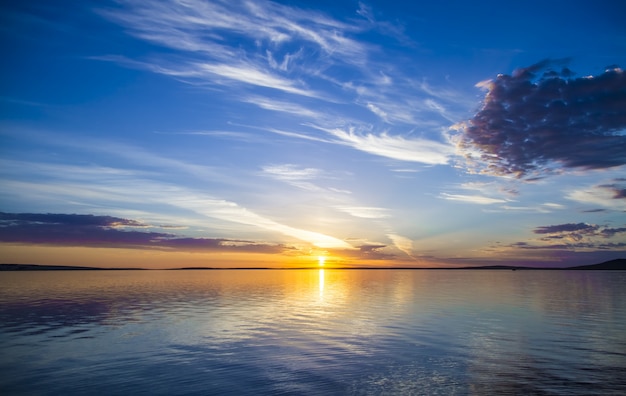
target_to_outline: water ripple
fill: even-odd
[[[169,271],[1,274],[0,283],[0,393],[5,394],[155,394],[311,395],[342,394],[367,395],[407,394],[416,395],[556,395],[617,394],[626,394],[626,276],[603,273],[468,271],[323,271]]]

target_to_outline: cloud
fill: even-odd
[[[146,227],[149,226],[139,221],[107,216],[86,215],[74,214],[49,214],[19,213],[15,214],[0,212],[0,225],[7,226],[22,224],[52,224],[65,226],[80,227]]]
[[[500,74],[496,78],[476,85],[487,90],[482,108],[463,127],[459,147],[469,153],[475,149],[481,157],[477,160],[483,165],[482,172],[497,175],[512,175],[520,177],[551,172],[556,165],[566,168],[602,169],[626,165],[626,76],[622,69],[615,67],[609,68],[599,75],[573,78],[573,73],[564,66],[559,72],[553,68],[563,65],[563,61],[546,60],[531,66],[516,70],[512,75]]]
[[[300,117],[304,117],[316,119],[324,119],[325,115],[321,113],[302,106],[298,104],[291,102],[277,101],[277,100],[260,96],[249,96],[243,101],[254,104],[264,109],[279,112],[286,113]]]
[[[406,237],[397,234],[389,233],[387,235],[391,240],[393,242],[394,246],[407,255],[412,258],[413,252],[413,241]]]
[[[389,210],[385,208],[374,207],[354,206],[335,206],[336,209],[349,214],[355,217],[371,219],[378,219],[385,218],[389,217]]]
[[[370,111],[379,117],[385,122],[389,122],[387,113],[384,111],[379,107],[372,103],[367,103],[366,106]]]
[[[455,152],[454,148],[442,135],[434,138],[411,138],[398,133],[377,132],[359,133],[340,126],[358,124],[360,130],[368,130],[368,125],[360,120],[352,122],[349,113],[358,114],[364,109],[391,125],[412,131],[420,129],[423,134],[440,134],[442,117],[447,121],[459,119],[459,96],[405,76],[396,64],[383,62],[382,49],[376,42],[364,40],[363,33],[372,31],[393,37],[405,45],[409,42],[397,23],[392,24],[378,19],[371,8],[361,3],[356,11],[360,17],[343,21],[313,10],[294,7],[272,1],[184,1],[166,0],[154,3],[135,0],[126,0],[118,7],[98,10],[99,14],[124,27],[128,34],[167,50],[154,50],[150,54],[116,55],[103,55],[91,58],[115,62],[126,67],[138,68],[169,76],[179,81],[228,93],[224,100],[241,101],[254,104],[267,111],[277,112],[297,118],[309,118],[326,129],[334,139],[321,139],[283,127],[269,131],[285,136],[343,144],[371,154],[398,160],[428,164],[447,164]],[[267,95],[284,96],[290,100],[277,100]],[[333,112],[349,109],[339,116]],[[279,92],[268,92],[268,88]]]
[[[503,199],[493,198],[477,195],[469,195],[455,194],[441,193],[440,197],[447,200],[458,201],[469,203],[487,205],[498,203],[503,203],[508,202]]]
[[[297,87],[293,81],[272,74],[253,65],[247,64],[231,65],[203,63],[197,63],[194,70],[208,73],[231,80],[257,86],[271,88],[289,93],[306,96],[315,97],[320,95],[312,91]],[[212,80],[219,83],[219,80]]]
[[[612,182],[594,185],[570,191],[566,194],[566,198],[579,202],[587,204],[599,205],[606,208],[625,211],[626,209],[626,185],[619,179],[613,179]]]
[[[316,179],[321,175],[322,171],[315,168],[300,168],[292,164],[282,164],[280,165],[270,165],[262,167],[263,174],[278,180],[283,181],[291,185],[304,190],[313,191],[319,191],[323,189],[308,180]]]
[[[609,189],[613,194],[612,198],[615,199],[626,199],[626,189],[623,185],[613,184],[608,184],[604,185],[600,185],[599,187]]]
[[[532,232],[539,235],[546,235],[541,238],[542,241],[561,240],[568,240],[574,242],[579,242],[584,240],[590,246],[594,246],[594,238],[601,238],[606,239],[613,238],[616,234],[626,233],[626,227],[620,227],[616,228],[584,223],[568,223],[564,224],[536,227]]]
[[[151,3],[135,0],[128,0],[123,3],[123,8],[99,9],[100,14],[126,27],[129,33],[139,38],[161,46],[180,51],[181,61],[167,63],[171,65],[161,70],[166,74],[183,70],[187,73],[190,69],[197,73],[210,72],[232,80],[280,89],[293,93],[311,96],[311,92],[292,86],[291,81],[278,76],[306,67],[303,58],[316,57],[318,67],[335,63],[363,66],[370,51],[369,46],[350,37],[351,34],[363,31],[366,27],[342,22],[314,11],[296,8],[273,2],[260,0],[252,2],[228,1],[165,1]],[[152,63],[163,66],[164,58],[157,58]],[[280,74],[271,74],[264,70],[268,66]],[[200,63],[192,61],[202,57],[206,62]],[[295,42],[298,50],[292,51]]]
[[[537,227],[533,232],[536,234],[550,234],[570,232],[580,232],[585,233],[594,232],[598,229],[598,225],[592,225],[584,223],[569,223],[565,224]]]
[[[336,128],[330,129],[318,127],[318,129],[325,131],[337,139],[336,143],[343,144],[368,153],[396,160],[421,163],[432,165],[448,164],[450,155],[453,155],[453,148],[451,145],[427,139],[415,138],[407,138],[403,136],[383,134],[378,135],[370,133],[359,133],[354,127],[344,128]]]
[[[295,165],[291,164],[283,164],[281,165],[271,165],[263,167],[263,171],[268,174],[273,176],[278,179],[291,181],[294,180],[307,180],[317,178],[321,174],[321,170],[314,168],[299,168]]]
[[[69,214],[4,213],[0,211],[0,242],[18,244],[39,244],[53,246],[83,246],[109,248],[157,249],[164,250],[189,251],[228,251],[266,253],[279,253],[289,249],[282,245],[273,245],[239,240],[200,238],[179,237],[173,234],[158,232],[121,230],[120,227],[151,227],[139,221],[109,216]]]
[[[363,244],[365,245],[358,246],[358,250],[353,252],[341,252],[342,255],[348,258],[352,258],[362,260],[386,260],[393,259],[395,255],[387,253],[382,250],[386,248],[386,245],[380,244]]]
[[[20,191],[27,196],[93,205],[97,197],[98,207],[103,201],[121,203],[125,205],[139,203],[144,206],[163,205],[194,212],[195,218],[190,221],[197,224],[207,220],[203,217],[252,226],[286,235],[323,248],[330,247],[350,249],[351,245],[340,239],[320,233],[289,226],[260,215],[231,201],[221,199],[170,183],[152,181],[151,175],[144,172],[130,171],[122,169],[105,168],[109,177],[101,178],[100,167],[59,166],[54,164],[7,161],[12,166],[23,165],[43,180],[36,182],[14,181],[9,179],[0,185],[0,192],[10,196],[16,191]],[[229,183],[236,183],[233,177],[227,177],[225,173],[212,168],[192,164],[155,155],[136,147],[110,143],[99,139],[84,139],[78,142],[74,139],[65,139],[64,135],[37,133],[33,133],[30,137],[40,137],[49,143],[90,152],[100,152],[130,160],[144,166],[157,167],[162,174],[181,171],[213,182],[217,180]],[[181,175],[176,173],[176,179]]]

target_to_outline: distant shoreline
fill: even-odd
[[[192,267],[170,268],[163,270],[309,270],[313,269],[352,270],[505,270],[512,271],[547,270],[551,271],[568,270],[595,270],[626,271],[626,259],[617,259],[597,264],[566,267],[540,267],[506,266],[500,265],[492,266],[458,267],[321,267],[317,266],[292,268],[286,267],[228,267],[224,268],[218,267]],[[101,267],[46,265],[38,264],[0,264],[0,271],[93,271],[132,270],[151,270],[143,268],[105,268]]]

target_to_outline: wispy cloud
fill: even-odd
[[[413,259],[413,241],[409,238],[397,234],[391,233],[386,234],[392,241],[395,247]]]
[[[322,190],[322,188],[309,181],[319,177],[322,173],[321,169],[311,168],[302,168],[292,164],[282,164],[280,165],[270,165],[262,167],[263,174],[278,180],[283,181],[291,185],[305,190],[314,191]]]
[[[566,198],[571,200],[590,205],[595,205],[610,209],[626,211],[626,195],[624,195],[626,184],[620,179],[615,179],[610,182],[594,185],[569,191],[566,195]]]
[[[385,208],[374,207],[352,206],[335,206],[336,209],[345,213],[347,213],[355,217],[363,218],[368,219],[380,219],[389,217],[389,210]]]
[[[611,67],[599,75],[573,78],[573,72],[564,66],[565,61],[546,60],[534,65],[516,70],[512,75],[500,74],[494,79],[477,85],[487,90],[483,106],[477,114],[462,127],[461,150],[478,150],[484,173],[522,177],[549,172],[556,167],[591,169],[602,169],[626,165],[626,117],[623,109],[626,102],[626,76],[623,70],[617,67]],[[553,68],[562,66],[559,72]]]
[[[489,205],[499,203],[503,203],[507,202],[506,200],[497,198],[493,198],[479,195],[471,195],[455,194],[441,193],[440,197],[446,200],[457,201],[468,203],[484,205]]]
[[[165,206],[196,214],[208,219],[218,219],[226,222],[248,225],[294,238],[321,247],[330,247],[353,248],[344,241],[325,234],[289,226],[257,214],[231,201],[218,198],[177,184],[173,178],[169,183],[159,176],[159,182],[152,171],[63,165],[5,160],[3,161],[14,167],[18,166],[39,181],[14,180],[9,174],[0,186],[0,192],[6,197],[10,197],[17,191],[29,197],[46,200],[50,202],[73,202],[88,207],[93,204],[120,207],[133,207],[140,204],[145,208]],[[104,152],[115,157],[129,160],[139,168],[152,167],[159,169],[173,168],[180,178],[180,172],[214,181],[222,177],[217,170],[155,155],[139,148],[95,140],[84,139],[80,142],[62,139],[54,139],[49,135],[46,139],[55,140],[57,144],[92,152]],[[288,177],[287,170],[283,169],[282,176]],[[102,177],[105,170],[107,177]]]
[[[330,129],[318,127],[320,129],[325,131],[337,139],[337,143],[343,144],[365,152],[379,156],[401,161],[416,162],[431,165],[436,165],[447,164],[454,151],[453,146],[428,139],[414,138],[407,138],[403,136],[383,134],[375,134],[367,132],[360,133],[353,127],[343,129],[339,128]]]
[[[291,82],[267,72],[267,67],[283,73],[291,71],[295,67],[306,67],[295,63],[301,58],[300,52],[307,51],[309,57],[318,52],[318,62],[329,64],[324,59],[346,64],[360,65],[364,63],[370,51],[367,45],[349,37],[352,33],[361,31],[364,27],[339,21],[314,11],[296,8],[268,1],[243,2],[239,1],[218,1],[206,2],[194,0],[185,2],[171,1],[152,3],[130,0],[123,3],[124,7],[119,9],[99,9],[101,14],[127,27],[130,33],[144,40],[186,53],[189,60],[200,57],[211,61],[204,64],[196,63],[194,69],[207,71],[231,79],[284,90],[288,92],[307,95],[311,92],[292,87]],[[287,44],[295,42],[302,43],[300,49],[290,53]],[[229,46],[232,41],[239,42],[240,46]],[[189,67],[193,62],[184,62],[185,67]],[[281,56],[283,61],[276,61]]]
[[[302,9],[264,0],[252,2],[216,0],[208,3],[197,0],[182,2],[170,0],[155,3],[127,0],[118,7],[98,10],[102,15],[124,26],[132,36],[175,51],[156,52],[131,59],[123,55],[101,55],[98,59],[113,61],[129,67],[142,68],[192,84],[220,89],[228,88],[228,100],[251,103],[265,110],[308,119],[326,130],[334,139],[323,139],[292,128],[270,126],[265,129],[285,136],[343,144],[368,153],[398,160],[429,164],[447,164],[456,151],[441,133],[447,123],[457,120],[459,96],[407,76],[395,65],[381,60],[381,48],[363,39],[363,32],[371,31],[394,37],[405,45],[409,44],[398,24],[390,24],[377,17],[374,9],[361,3],[352,18],[342,21],[310,9]],[[400,130],[393,133],[373,130],[359,117],[364,109],[389,125]],[[267,89],[277,90],[282,97],[298,96],[298,98],[276,99],[276,92],[268,94]],[[334,107],[337,113],[330,111],[319,103]],[[417,129],[421,137],[409,137]],[[349,129],[344,125],[357,125]]]
[[[264,109],[278,112],[287,113],[293,115],[319,120],[326,118],[326,115],[319,112],[295,103],[276,100],[271,98],[259,96],[248,96],[243,101],[254,104]]]
[[[257,86],[271,88],[294,94],[305,96],[316,97],[321,96],[313,91],[298,87],[294,81],[271,74],[250,64],[241,64],[235,65],[200,63],[196,63],[195,70],[208,73],[231,80]],[[212,80],[218,82],[220,80]]]

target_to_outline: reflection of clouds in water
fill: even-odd
[[[261,393],[310,393],[314,390],[337,394],[353,393],[498,394],[508,393],[547,394],[551,383],[565,383],[574,376],[586,385],[603,378],[605,390],[616,385],[617,372],[624,369],[625,355],[619,352],[626,331],[624,297],[626,274],[547,271],[500,271],[348,270],[320,269],[313,270],[201,271],[161,271],[3,274],[0,283],[0,320],[0,345],[7,358],[9,374],[26,382],[42,384],[64,373],[79,381],[87,381],[76,365],[97,365],[98,382],[116,384],[115,374],[129,382],[148,377],[167,386],[181,381],[200,392],[208,389],[228,392],[257,390]],[[30,365],[42,356],[46,356],[47,378]]]

